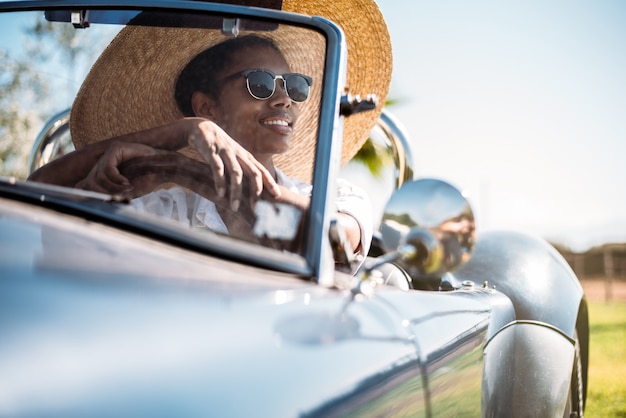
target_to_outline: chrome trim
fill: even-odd
[[[70,147],[73,149],[73,145],[69,136],[64,134],[69,133],[69,125],[70,109],[67,109],[53,116],[46,124],[41,131],[36,139],[31,151],[28,165],[30,174],[42,166],[67,152],[62,148],[61,154],[59,154],[59,147]],[[65,138],[66,143],[62,142]]]
[[[414,167],[414,160],[408,136],[404,128],[396,119],[392,114],[389,109],[384,108],[377,125],[383,132],[388,142],[387,143],[392,152],[397,172],[395,188],[399,188],[404,182],[414,179],[415,172]]]

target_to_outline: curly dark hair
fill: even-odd
[[[177,80],[175,88],[175,99],[179,108],[185,116],[195,116],[192,106],[191,100],[194,92],[199,91],[204,93],[217,100],[222,87],[218,78],[225,68],[232,64],[233,56],[240,51],[252,47],[262,47],[271,48],[280,53],[279,48],[270,39],[254,35],[250,35],[231,39],[215,45],[202,52],[192,59],[181,72]]]

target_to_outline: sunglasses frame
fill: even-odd
[[[226,81],[241,76],[243,76],[246,80],[246,86],[249,94],[254,98],[258,100],[268,100],[275,94],[278,79],[283,80],[283,87],[288,97],[293,101],[297,103],[302,103],[306,101],[310,94],[310,88],[312,85],[313,79],[305,74],[295,73],[276,74],[269,70],[261,69],[248,69],[228,76],[223,79]],[[250,87],[249,75],[255,72],[262,72],[268,74],[273,78],[273,87],[271,93],[268,97],[259,97],[253,93]],[[307,96],[304,100],[297,100],[290,96],[287,86],[287,79],[292,76],[300,76],[305,80],[309,89]]]

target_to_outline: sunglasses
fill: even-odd
[[[245,77],[248,92],[254,98],[260,100],[266,100],[273,96],[276,89],[276,80],[283,80],[283,85],[288,96],[292,101],[300,103],[306,101],[309,95],[312,82],[312,78],[303,74],[293,73],[278,75],[268,70],[256,69],[251,69],[233,74],[225,78],[224,81],[241,76]]]

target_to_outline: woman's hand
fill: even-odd
[[[125,142],[111,142],[106,150],[86,176],[81,180],[76,183],[75,187],[98,192],[110,194],[131,194],[134,196],[139,196],[151,192],[154,187],[147,184],[142,184],[141,190],[134,190],[136,185],[131,184],[130,181],[119,172],[118,166],[125,161],[138,157],[157,155],[159,151],[147,145],[137,143]]]
[[[231,209],[237,212],[242,198],[244,176],[247,180],[250,204],[254,204],[264,190],[274,197],[280,197],[281,191],[270,172],[249,152],[233,139],[215,123],[206,119],[194,118],[188,118],[189,127],[187,132],[188,144],[199,153],[204,162],[208,164],[212,170],[215,189],[219,197],[223,197],[228,194]]]

